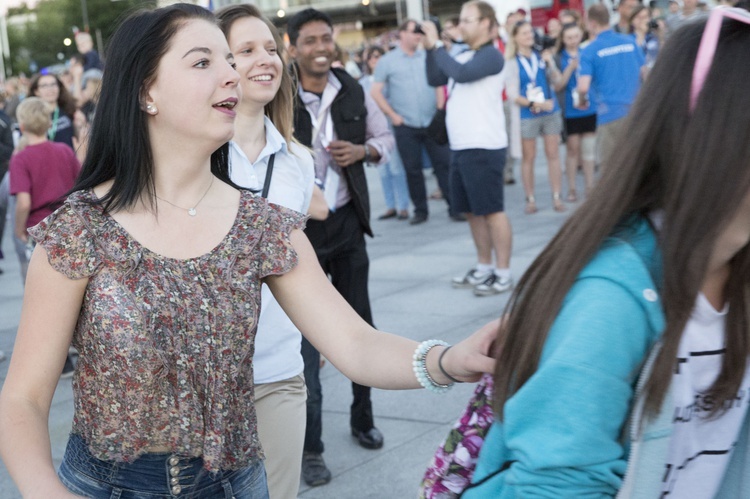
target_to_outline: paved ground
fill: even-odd
[[[453,290],[449,283],[451,277],[463,274],[475,261],[468,225],[448,220],[445,204],[441,201],[430,201],[430,222],[413,227],[402,221],[373,221],[375,238],[367,241],[371,260],[370,291],[375,323],[380,329],[400,334],[418,341],[439,337],[453,344],[488,321],[499,316],[508,295],[477,298],[469,290]],[[469,398],[473,386],[461,385],[445,395],[435,395],[424,390],[392,392],[373,390],[376,424],[386,437],[382,450],[373,451],[360,448],[349,434],[348,410],[351,399],[349,382],[330,364],[320,371],[324,388],[324,424],[325,458],[333,474],[332,482],[324,487],[310,488],[302,484],[299,497],[307,499],[413,498],[428,461]],[[553,211],[545,164],[540,159],[536,168],[538,213],[532,216],[523,215],[523,190],[519,184],[505,188],[506,205],[514,230],[512,272],[517,278],[540,251],[566,217]],[[2,244],[6,259],[0,262],[4,274],[0,275],[0,350],[11,353],[19,319],[23,292],[17,260],[7,233]],[[72,412],[71,380],[61,380],[54,399],[50,419],[53,459],[59,464],[71,424]],[[377,170],[368,170],[374,218],[384,210]],[[21,497],[0,461],[0,498],[13,499]],[[4,381],[8,366],[8,360],[0,362],[0,384]],[[428,189],[434,188],[434,179],[428,176]]]

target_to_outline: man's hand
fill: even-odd
[[[358,145],[347,141],[337,140],[331,142],[328,149],[331,156],[338,166],[343,167],[347,167],[365,158],[365,152],[364,145]]]
[[[421,23],[422,32],[424,32],[423,43],[424,47],[429,50],[434,48],[438,40],[438,33],[437,29],[435,25],[432,21],[426,20]]]
[[[449,33],[444,29],[440,36],[441,40],[443,43],[445,48],[449,51],[453,45],[453,41]]]
[[[402,116],[396,113],[394,113],[394,114],[390,116],[392,125],[395,126],[400,126],[404,124],[404,120]]]

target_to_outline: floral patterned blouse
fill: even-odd
[[[163,257],[140,245],[98,204],[92,190],[73,193],[63,206],[29,232],[47,252],[51,266],[71,279],[89,278],[72,342],[81,354],[73,380],[75,410],[72,431],[85,439],[94,457],[111,461],[132,461],[152,446],[163,446],[182,456],[202,456],[208,471],[240,469],[264,457],[258,437],[254,400],[252,359],[260,302],[261,278],[284,273],[296,266],[297,257],[288,238],[292,229],[304,227],[305,218],[295,212],[266,203],[248,191],[242,191],[238,213],[229,234],[214,249],[200,257],[182,260]]]

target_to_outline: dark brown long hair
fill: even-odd
[[[264,112],[284,138],[289,143],[293,142],[293,108],[295,100],[296,86],[290,71],[285,51],[285,44],[277,29],[261,12],[256,6],[248,4],[237,4],[228,6],[216,13],[217,18],[224,35],[228,38],[232,25],[239,19],[246,17],[253,17],[262,21],[268,26],[277,46],[277,51],[282,61],[282,69],[280,87],[274,98],[269,103],[265,105]]]
[[[98,200],[107,212],[130,208],[144,195],[153,204],[155,193],[153,172],[154,164],[148,131],[147,114],[142,107],[142,97],[155,77],[160,61],[169,48],[171,39],[190,20],[203,20],[215,25],[217,19],[206,9],[192,4],[178,3],[157,9],[137,11],[127,17],[117,28],[108,45],[107,57],[108,65],[104,72],[98,106],[89,137],[89,148],[77,181],[71,192],[92,188],[108,180],[114,181],[108,193]],[[220,180],[239,189],[231,180],[229,174],[229,150],[226,142],[211,155],[211,171]]]
[[[718,236],[731,220],[750,188],[750,97],[747,87],[750,76],[750,26],[732,20],[724,23],[712,67],[693,114],[688,109],[691,77],[705,21],[688,25],[674,33],[667,43],[624,124],[620,140],[611,157],[604,158],[605,172],[590,198],[571,217],[525,273],[505,309],[509,314],[506,340],[499,352],[495,376],[495,409],[502,420],[504,403],[527,382],[537,369],[547,335],[575,278],[607,237],[625,218],[662,209],[665,222],[658,235],[663,261],[663,280],[659,284],[666,321],[663,344],[645,388],[647,417],[657,413],[671,380],[679,342],[706,274],[708,262]],[[750,352],[749,329],[750,248],[745,247],[730,261],[731,273],[724,293],[729,306],[725,334],[727,347],[719,376],[708,392],[717,402],[713,415],[721,410],[722,402],[736,397]]]
[[[50,73],[46,74],[37,74],[32,77],[29,88],[29,93],[33,96],[38,96],[38,88],[40,79],[45,76],[50,76],[54,78],[59,90],[57,104],[61,111],[69,117],[72,118],[76,110],[76,104],[74,98],[61,81],[58,76]]]

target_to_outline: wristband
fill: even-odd
[[[365,144],[363,146],[365,151],[363,161],[368,166],[371,162],[371,155],[369,147]]]
[[[427,355],[431,349],[437,346],[450,346],[445,341],[434,340],[427,340],[419,344],[413,355],[413,371],[418,381],[422,387],[435,393],[444,393],[452,387],[454,383],[446,384],[441,384],[436,382],[429,373],[426,366],[426,359]]]
[[[446,377],[454,383],[463,383],[459,380],[450,375],[444,368],[442,363],[444,355],[453,347],[449,346],[443,350],[440,354],[438,361],[438,366],[440,370],[443,374]]]

